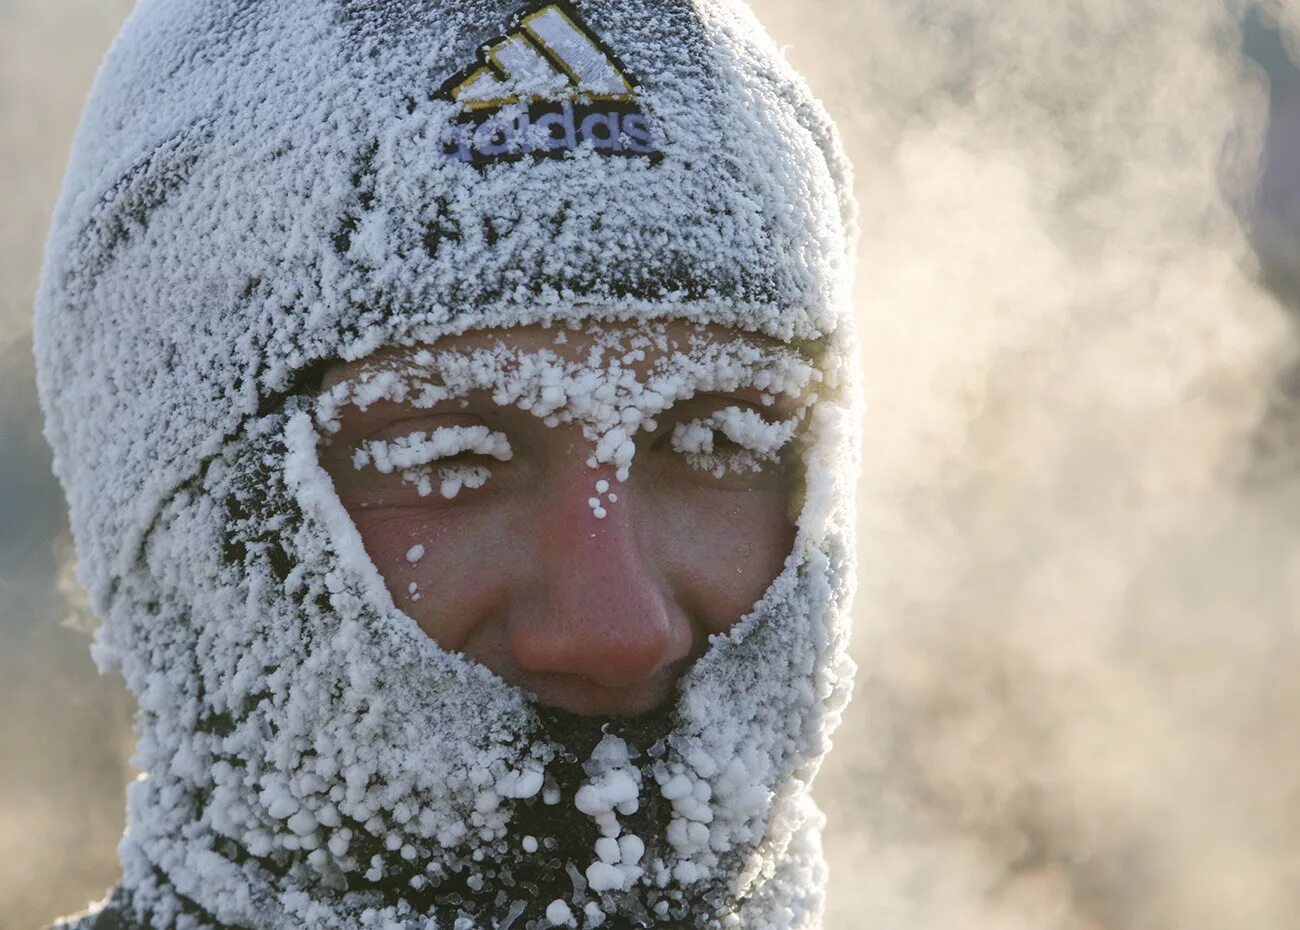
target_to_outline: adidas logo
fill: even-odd
[[[526,157],[562,157],[585,144],[604,154],[663,158],[654,144],[651,121],[639,106],[635,80],[568,3],[552,2],[520,13],[511,31],[483,45],[474,64],[449,78],[442,86],[441,96],[462,106],[444,141],[444,153],[449,157],[477,165]]]

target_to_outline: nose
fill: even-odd
[[[616,712],[615,706],[647,710],[664,699],[694,646],[693,626],[639,540],[637,498],[630,485],[619,485],[607,468],[593,469],[580,459],[540,499],[545,502],[537,511],[534,590],[521,609],[512,612],[509,631],[512,659],[524,675],[550,683],[556,702],[578,712]],[[618,499],[597,490],[602,479]]]

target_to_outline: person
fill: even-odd
[[[811,784],[852,686],[846,643],[853,578],[853,488],[858,439],[851,301],[855,216],[848,166],[829,118],[744,6],[732,0],[519,3],[515,0],[141,0],[108,54],[85,111],[50,234],[37,306],[35,348],[48,436],[69,504],[81,578],[100,621],[92,651],[102,668],[119,670],[137,700],[138,779],[130,786],[120,882],[104,902],[60,927],[108,928],[812,928],[820,925],[826,875]]]

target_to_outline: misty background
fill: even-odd
[[[837,118],[856,166],[863,230],[858,304],[868,405],[860,526],[861,566],[855,652],[862,670],[856,696],[819,783],[832,870],[829,930],[1286,930],[1300,926],[1300,339],[1300,2],[1233,0],[756,0],[758,13]],[[98,678],[88,655],[88,624],[69,579],[65,512],[42,438],[30,357],[30,310],[45,232],[77,117],[101,55],[132,4],[124,0],[0,0],[0,930],[31,930],[100,896],[114,879],[130,753],[130,705],[117,678]]]

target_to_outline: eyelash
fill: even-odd
[[[767,465],[778,462],[782,451],[792,438],[800,417],[773,423],[751,408],[733,406],[719,410],[710,416],[676,424],[670,436],[670,446],[692,467],[712,473],[718,479],[728,473],[758,473]]]
[[[446,426],[428,432],[418,431],[390,440],[366,440],[354,452],[352,462],[354,469],[373,467],[382,474],[399,473],[404,483],[413,485],[420,496],[425,497],[432,493],[436,476],[441,497],[453,499],[463,487],[477,488],[486,483],[492,472],[486,461],[506,462],[514,456],[506,434],[480,426]]]

